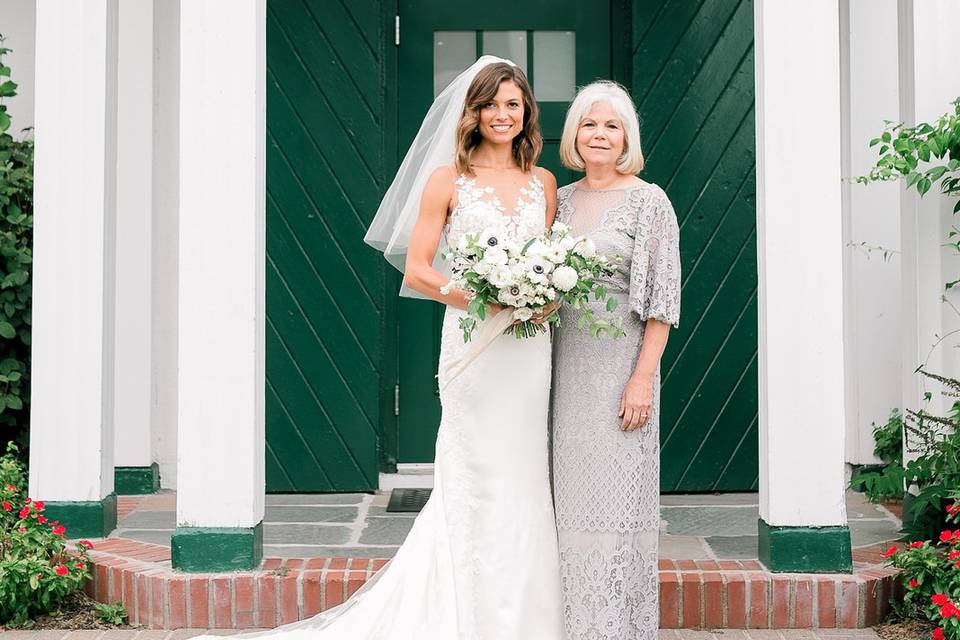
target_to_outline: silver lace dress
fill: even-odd
[[[553,478],[560,553],[563,602],[567,640],[656,640],[658,624],[659,460],[659,372],[655,379],[651,415],[645,428],[623,433],[618,412],[623,388],[635,367],[648,317],[677,326],[680,309],[679,231],[674,211],[665,193],[655,185],[645,184],[623,189],[591,190],[569,185],[559,190],[557,219],[569,225],[574,234],[590,236],[600,253],[624,258],[617,272],[606,281],[607,288],[620,304],[613,313],[622,316],[626,336],[615,341],[608,337],[594,338],[576,327],[577,311],[566,306],[560,310],[561,325],[555,333],[552,412]],[[594,303],[597,317],[609,316],[603,303]]]

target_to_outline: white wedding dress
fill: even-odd
[[[563,640],[557,537],[548,474],[548,412],[552,349],[548,333],[520,340],[508,334],[497,337],[453,379],[444,371],[467,351],[458,321],[465,313],[448,306],[443,324],[439,365],[442,415],[436,446],[434,490],[395,557],[373,579],[345,603],[310,619],[246,637],[282,636],[284,640],[550,640]],[[543,232],[545,207],[542,183],[534,177],[522,192],[512,215],[508,215],[491,187],[477,186],[476,181],[462,176],[457,181],[457,205],[444,232],[447,244],[454,247],[462,235],[497,228],[510,237],[525,239]]]

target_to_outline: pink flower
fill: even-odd
[[[940,609],[940,613],[941,617],[946,618],[957,616],[958,610],[953,603],[948,601],[946,604],[942,605]]]
[[[7,484],[5,488],[8,491],[16,491],[17,489],[11,484]]]
[[[82,562],[76,562],[74,566],[76,569],[80,569],[81,570],[85,569],[85,564]]]
[[[949,530],[945,530],[940,533],[939,540],[942,542],[948,542],[952,539],[953,533]]]

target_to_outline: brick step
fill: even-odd
[[[269,628],[303,619],[342,603],[384,565],[388,560],[352,558],[266,559],[259,571],[218,574],[184,574],[171,570],[169,547],[116,538],[97,541],[90,555],[95,568],[85,591],[99,602],[123,602],[132,623],[153,629],[204,628],[242,629],[254,627]],[[660,627],[666,629],[756,628],[761,629],[862,628],[875,625],[885,617],[891,592],[902,596],[895,570],[879,565],[879,549],[857,550],[854,574],[772,574],[755,561],[660,560]]]

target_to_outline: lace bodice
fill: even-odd
[[[486,230],[497,229],[508,238],[520,241],[524,241],[544,231],[546,204],[542,182],[532,174],[527,186],[522,188],[512,211],[508,211],[492,186],[479,186],[476,179],[461,174],[455,182],[456,192],[456,203],[444,231],[444,237],[448,246],[455,246],[466,233],[478,234]]]

